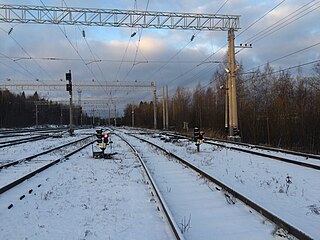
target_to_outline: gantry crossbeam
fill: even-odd
[[[239,19],[239,15],[205,14],[184,13],[170,12],[143,11],[133,10],[102,9],[86,8],[60,7],[35,6],[23,5],[16,5],[0,4],[0,22],[21,23],[59,24],[72,25],[104,26],[121,27],[162,28],[173,29],[196,30],[218,30],[225,31],[229,29],[233,29],[236,30],[240,28]]]
[[[87,90],[129,90],[150,91],[154,91],[156,87],[154,83],[149,84],[143,83],[121,82],[106,82],[99,84],[85,84],[73,82],[73,88],[84,91]],[[66,90],[66,84],[45,84],[41,83],[37,84],[23,83],[22,82],[18,83],[10,83],[0,84],[0,89],[16,90],[21,91],[61,91]]]

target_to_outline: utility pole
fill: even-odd
[[[35,108],[36,120],[36,128],[38,128],[38,104],[37,103],[35,104],[36,110]]]
[[[153,100],[154,116],[154,129],[157,129],[157,100],[156,91],[156,87],[155,82],[151,84],[155,86],[152,87],[154,87],[153,94],[154,92]]]
[[[62,109],[62,105],[60,105],[60,126],[62,126],[62,115],[63,117]]]
[[[163,129],[166,129],[166,116],[165,111],[166,113],[165,108],[165,98],[164,89],[164,85],[162,88],[162,103],[163,115],[162,113],[163,117]]]
[[[92,126],[94,129],[95,121],[95,111],[93,106],[92,113]]]
[[[132,126],[133,128],[135,124],[134,121],[134,105],[132,104],[131,106],[132,110],[131,108],[132,112]]]
[[[109,109],[109,116],[108,123],[110,127],[111,124],[111,109],[110,105],[108,105]]]
[[[233,27],[228,30],[228,70],[227,68],[228,76],[227,90],[228,96],[228,102],[229,124],[229,134],[228,139],[232,141],[241,141],[241,138],[239,133],[238,124],[237,103],[236,91],[235,70],[236,72],[235,59],[235,51],[234,40],[235,36]]]
[[[114,116],[115,128],[117,125],[117,116],[116,112],[117,114],[116,109],[116,104],[113,106],[115,107],[114,110]]]
[[[0,22],[12,23],[35,24],[57,24],[95,26],[129,27],[136,28],[178,29],[189,30],[228,31],[229,57],[229,70],[227,88],[228,109],[229,133],[230,139],[235,139],[235,135],[240,139],[238,125],[236,99],[234,53],[234,31],[240,29],[239,15],[206,14],[180,13],[175,13],[148,11],[117,10],[111,9],[99,9],[101,10],[86,8],[72,8],[64,7],[60,8],[43,6],[16,5],[0,4],[0,17]],[[156,130],[157,127],[156,90],[154,90],[154,127]],[[72,130],[72,120],[70,123],[70,130]],[[72,104],[69,105],[72,109]]]
[[[82,117],[83,117],[82,113],[81,100],[81,96],[82,90],[78,90],[78,103],[80,110],[79,108],[80,114],[80,126],[82,127],[83,122],[82,121]]]
[[[166,128],[168,131],[169,127],[169,121],[168,123],[169,119],[168,112],[169,112],[168,105],[169,100],[168,91],[168,85],[166,85],[166,102],[165,100],[166,109],[165,113],[166,117]]]

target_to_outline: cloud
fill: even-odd
[[[66,26],[60,26],[61,30],[55,25],[23,24],[13,25],[1,23],[0,27],[5,30],[0,32],[1,43],[0,48],[0,64],[1,68],[0,80],[5,82],[7,78],[13,79],[30,80],[37,78],[48,82],[51,78],[56,81],[64,80],[64,74],[71,68],[75,81],[102,82],[109,81],[156,81],[159,88],[168,83],[171,94],[177,86],[195,87],[199,82],[203,85],[209,82],[217,64],[211,62],[215,60],[222,60],[226,53],[227,32],[190,31],[174,30],[116,28],[108,27]],[[314,23],[320,10],[315,10],[286,26],[278,31],[255,42],[252,49],[246,49],[236,55],[236,59],[244,64],[244,68],[248,69],[263,64],[319,42],[320,36],[320,27]],[[237,32],[235,42],[238,45],[255,36],[261,31],[272,25],[278,23],[282,18],[309,2],[305,0],[297,2],[286,1],[243,33],[240,33],[282,1],[264,1],[242,0],[240,1],[228,1],[219,13],[224,14],[239,14],[242,29]],[[178,0],[176,1],[149,1],[148,10],[158,11],[210,13],[214,14],[226,2],[223,0],[207,1]],[[125,9],[134,9],[134,2],[130,0],[112,1],[101,1],[65,0],[69,6],[81,7]],[[275,68],[284,68],[314,60],[319,59],[320,45],[310,49],[272,63]],[[110,96],[110,91],[90,92],[85,90],[83,97],[101,98]],[[143,93],[132,93],[137,96],[137,101],[145,100],[151,100],[151,95]],[[119,91],[112,92],[114,96],[123,94],[123,98],[130,100],[135,98],[130,93]],[[137,1],[139,10],[145,10],[148,0]],[[61,6],[61,0],[45,1],[44,4]],[[19,46],[7,33],[12,26],[14,28],[11,36],[23,47],[23,51]],[[8,4],[26,4],[21,0],[9,0]],[[16,59],[20,57],[28,57],[26,51],[34,60]],[[32,5],[43,5],[38,1],[27,1]],[[82,29],[86,32],[87,44],[82,35]],[[129,37],[134,31],[138,33],[134,38]],[[196,38],[190,43],[191,36],[195,34]],[[137,41],[142,30],[141,43]],[[5,56],[16,57],[8,60]],[[200,64],[211,55],[209,59]]]

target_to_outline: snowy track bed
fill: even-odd
[[[257,145],[242,143],[233,142],[225,140],[218,140],[209,138],[205,138],[204,144],[216,145],[215,146],[229,149],[230,151],[243,152],[250,154],[255,155],[262,157],[268,158],[273,161],[274,160],[282,161],[284,162],[293,164],[318,170],[320,170],[320,156],[318,155],[304,153],[291,151],[287,150],[261,146]],[[185,135],[173,133],[169,132],[164,134],[175,139],[191,139]]]
[[[131,136],[126,135],[122,133],[121,135],[127,139],[137,150],[142,156],[158,187],[181,230],[186,239],[209,239],[214,236],[218,239],[275,239],[279,237],[276,233],[277,227],[266,219],[239,201],[233,202],[234,199],[226,194],[218,187],[187,167],[148,144],[140,141]]]
[[[151,135],[141,134],[139,136],[155,143],[161,146],[171,152],[188,161],[202,170],[253,201],[278,216],[290,225],[294,226],[313,238],[318,239],[320,236],[319,226],[320,202],[319,196],[320,186],[320,178],[319,171],[298,166],[278,161],[271,161],[261,157],[244,153],[232,151],[216,146],[201,144],[201,152],[197,152],[194,143],[182,138],[174,143],[160,141],[160,138],[152,138]]]
[[[258,156],[269,158],[272,160],[277,160],[298,165],[300,166],[312,168],[320,171],[320,156],[308,154],[298,153],[287,151],[281,150],[277,151],[276,149],[271,149],[253,146],[251,146],[248,144],[244,144],[238,145],[234,143],[225,143],[214,141],[209,140],[204,143],[225,147],[233,151],[239,151],[246,152],[250,154],[254,154]]]
[[[113,150],[119,153],[111,159],[93,159],[91,147],[86,148],[62,162],[24,182],[15,188],[0,195],[0,233],[1,239],[140,239],[175,239],[161,212],[159,212],[141,171],[141,166],[134,154],[123,141],[114,138]],[[12,203],[12,208],[8,208]]]
[[[92,142],[92,137],[86,137],[78,140],[74,143],[64,145],[56,147],[56,150],[51,150],[43,152],[43,154],[29,157],[26,159],[13,162],[9,164],[16,164],[11,166],[5,167],[0,169],[0,193],[2,193],[13,187],[20,182],[23,181],[41,170],[51,166],[56,162],[63,158],[67,155],[87,144]]]
[[[61,138],[50,138],[42,140],[39,140],[35,142],[28,142],[21,144],[13,146],[11,146],[8,148],[0,148],[0,165],[9,162],[24,158],[29,156],[34,155],[40,152],[51,149],[59,145],[62,145],[72,141],[74,141],[83,137],[82,134],[86,134],[89,133],[89,131],[81,130],[77,130],[75,136],[72,136],[66,135]],[[90,132],[92,135],[92,130]]]

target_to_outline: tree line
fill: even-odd
[[[40,97],[36,91],[32,96],[26,96],[24,92],[17,94],[11,92],[7,90],[0,90],[0,128],[21,127],[28,127],[35,126],[37,122],[39,126],[52,125],[69,125],[69,105],[50,101]],[[77,125],[81,125],[81,121],[84,125],[88,125],[93,122],[98,123],[102,122],[103,120],[99,118],[95,118],[94,122],[85,112],[81,115],[82,111],[81,107],[74,105],[74,116],[73,123]],[[36,111],[38,112],[37,117],[36,116]]]
[[[296,150],[316,153],[320,153],[320,63],[314,65],[311,76],[303,76],[301,67],[294,75],[288,70],[275,71],[268,63],[262,68],[246,74],[241,66],[236,75],[239,127],[242,140],[249,143],[266,145]],[[206,86],[199,85],[193,90],[178,87],[169,101],[169,124],[171,129],[178,131],[185,131],[186,122],[190,128],[199,127],[206,131],[206,136],[226,138],[227,134],[225,126],[225,85],[227,78],[225,70],[225,65],[221,64],[213,74],[210,84]],[[124,114],[124,121],[126,125],[132,125],[132,110],[134,108],[135,126],[153,128],[153,102],[141,102],[137,105],[127,105]],[[157,107],[157,120],[159,129],[163,128],[162,119],[162,103],[158,100]]]

